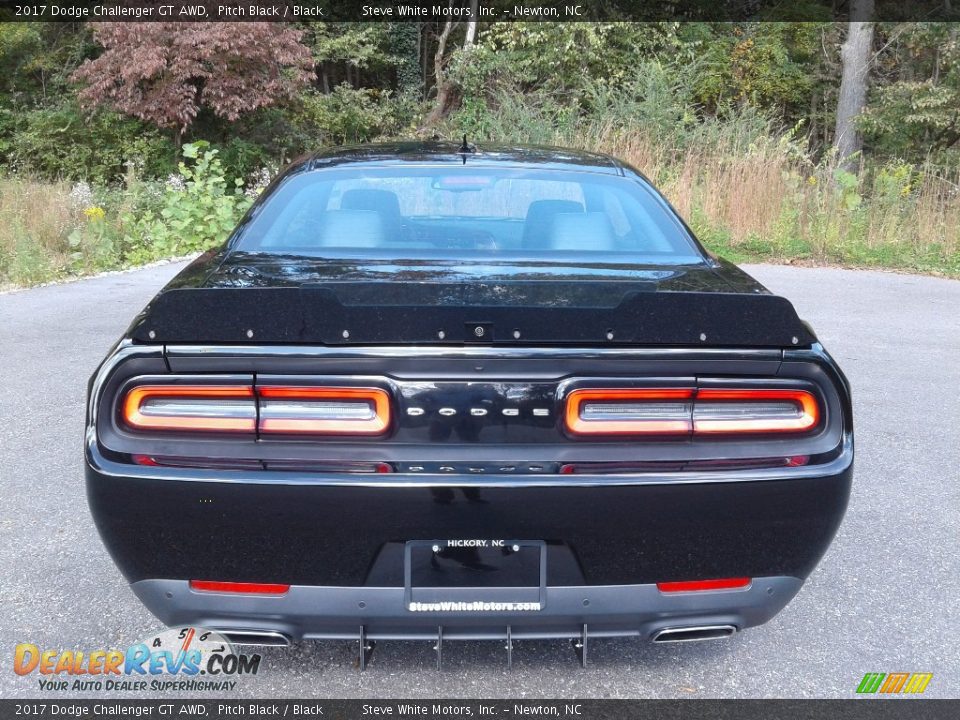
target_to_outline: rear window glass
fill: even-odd
[[[562,260],[586,256],[595,261],[700,263],[703,259],[685,229],[661,199],[634,179],[597,173],[519,169],[447,167],[353,169],[311,171],[289,177],[271,193],[242,231],[236,248],[243,251],[334,257],[362,257],[474,259],[519,258]]]

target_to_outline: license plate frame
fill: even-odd
[[[477,607],[469,612],[499,612],[496,608],[505,604],[514,604],[524,611],[545,609],[546,600],[547,542],[542,540],[510,540],[502,539],[468,540],[448,538],[443,540],[414,540],[405,542],[404,555],[404,606],[412,610],[415,603],[431,605],[437,603],[470,603],[490,604],[494,607],[488,611]],[[535,551],[538,561],[537,581],[522,585],[498,586],[433,586],[414,583],[414,552],[426,549],[433,553],[449,548],[468,547],[478,547],[474,545],[459,546],[455,543],[472,543],[485,542],[479,549],[497,551],[509,548],[512,552]],[[534,609],[533,604],[540,605]]]

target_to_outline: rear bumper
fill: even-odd
[[[242,596],[192,591],[185,580],[141,580],[131,586],[141,601],[166,625],[194,625],[235,634],[260,633],[281,635],[293,641],[305,639],[358,639],[361,625],[369,640],[401,640],[436,639],[441,625],[444,639],[476,640],[505,638],[509,626],[512,639],[577,638],[587,624],[590,637],[636,636],[652,639],[665,629],[727,625],[738,630],[767,622],[797,594],[803,581],[790,577],[755,578],[749,588],[697,593],[662,593],[652,584],[611,586],[547,587],[541,610],[522,612],[412,612],[406,607],[403,588],[293,586],[284,596]]]
[[[840,454],[828,464],[772,470],[606,476],[442,477],[311,475],[284,472],[208,471],[126,465],[104,458],[92,440],[87,447],[87,494],[97,526],[109,551],[143,603],[167,624],[192,624],[220,629],[270,631],[292,638],[357,638],[362,624],[370,638],[434,638],[442,625],[444,637],[498,638],[510,627],[513,637],[575,637],[587,623],[592,635],[652,636],[665,627],[724,624],[740,629],[768,621],[796,594],[831,542],[846,508],[853,467],[852,439],[847,439]],[[532,612],[414,612],[406,606],[403,549],[408,540],[507,538],[547,542],[543,608]],[[194,592],[187,585],[189,579],[290,584],[292,589],[280,598]],[[657,582],[727,577],[754,578],[748,589],[687,594],[661,594]]]

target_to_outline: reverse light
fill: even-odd
[[[337,387],[313,387],[264,386],[256,388],[259,398],[259,429],[261,433],[349,435],[378,435],[384,433],[390,425],[391,416],[389,395],[385,390],[377,388]]]
[[[747,577],[731,578],[657,583],[657,587],[660,592],[667,593],[696,592],[739,589],[750,587],[751,578]]]
[[[256,428],[257,409],[252,386],[240,385],[141,385],[128,390],[121,404],[122,421],[130,428],[137,430],[162,431],[196,431],[242,433],[253,433]]]
[[[190,589],[195,591],[255,595],[279,595],[286,594],[290,588],[290,584],[251,583],[197,580],[190,580],[189,585]]]

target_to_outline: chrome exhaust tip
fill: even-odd
[[[219,633],[233,645],[242,646],[273,646],[286,647],[290,645],[291,641],[290,637],[282,633],[273,631],[247,630],[220,630]]]
[[[653,635],[652,641],[661,643],[674,642],[690,642],[721,639],[732,636],[738,629],[732,625],[706,625],[702,626],[673,627],[660,629]]]

